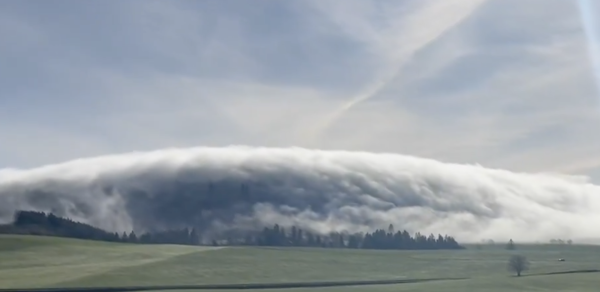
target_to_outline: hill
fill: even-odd
[[[467,287],[487,287],[489,291],[522,291],[526,288],[541,291],[560,291],[561,287],[569,291],[596,291],[598,273],[548,274],[557,272],[593,270],[599,268],[600,256],[600,247],[586,246],[519,245],[516,251],[508,251],[500,247],[485,247],[481,250],[392,251],[341,249],[258,247],[204,247],[196,246],[125,244],[47,237],[12,235],[0,235],[0,288],[59,287],[146,286],[263,283],[317,282],[323,281],[402,280],[452,278],[469,278],[461,281],[428,282],[387,286],[320,288],[324,291],[350,290],[387,291],[399,291],[424,288],[424,291],[462,291]],[[506,270],[506,260],[513,253],[525,254],[533,264],[531,270],[522,278],[512,277]],[[558,262],[557,258],[565,258],[566,262]]]
[[[286,246],[309,247],[367,249],[398,250],[422,250],[463,249],[452,236],[432,235],[426,236],[418,232],[412,235],[405,230],[396,232],[391,223],[387,231],[379,229],[372,232],[351,234],[347,233],[334,232],[327,234],[317,233],[294,226],[287,228],[276,223],[271,227],[265,227],[261,230],[239,230],[235,232],[215,233],[209,238],[202,239],[202,235],[197,232],[195,228],[186,228],[171,230],[164,230],[144,232],[139,238],[133,230],[128,234],[124,232],[120,237],[118,233],[112,233],[90,225],[57,216],[51,213],[31,211],[17,211],[13,223],[6,225],[0,225],[0,234],[19,234],[44,235],[115,242],[120,242],[150,244],[169,244],[198,245],[210,243],[214,246],[222,245],[233,246]]]

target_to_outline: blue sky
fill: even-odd
[[[600,180],[600,100],[576,1],[552,0],[476,0],[370,1],[364,0],[246,1],[241,0],[171,1],[133,0],[117,1],[47,1],[9,0],[0,2],[0,167],[26,168],[88,156],[175,147],[243,145],[283,146],[392,152],[519,171],[553,171],[590,175]]]

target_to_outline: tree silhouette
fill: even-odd
[[[509,250],[514,250],[516,249],[516,245],[514,243],[512,239],[510,239],[506,246],[506,249]]]
[[[138,241],[138,239],[134,231],[131,231],[131,232],[128,237],[128,241],[134,243]]]

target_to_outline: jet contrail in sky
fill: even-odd
[[[351,108],[376,96],[397,77],[402,67],[414,54],[434,41],[465,19],[486,0],[446,0],[444,1],[424,1],[417,11],[412,11],[401,17],[405,18],[399,30],[389,33],[395,40],[387,41],[386,52],[390,54],[389,61],[390,65],[380,74],[378,78],[334,111],[319,123],[309,139],[315,140]]]

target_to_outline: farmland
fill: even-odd
[[[509,251],[500,246],[485,246],[481,249],[421,251],[391,251],[303,248],[233,247],[226,248],[170,245],[148,245],[99,242],[49,237],[2,235],[0,239],[0,288],[137,287],[162,287],[169,291],[169,286],[239,284],[275,285],[289,283],[300,283],[308,287],[294,288],[295,292],[307,290],[334,291],[461,291],[465,289],[479,291],[596,291],[598,274],[592,271],[600,268],[600,247],[580,245],[565,246],[551,245],[519,245],[515,251]],[[518,278],[514,277],[507,271],[506,264],[511,254],[524,254],[531,263],[531,269]],[[385,285],[333,287],[310,287],[310,283],[372,281],[378,280],[408,282],[403,284]],[[565,258],[566,262],[558,262],[557,258]]]

